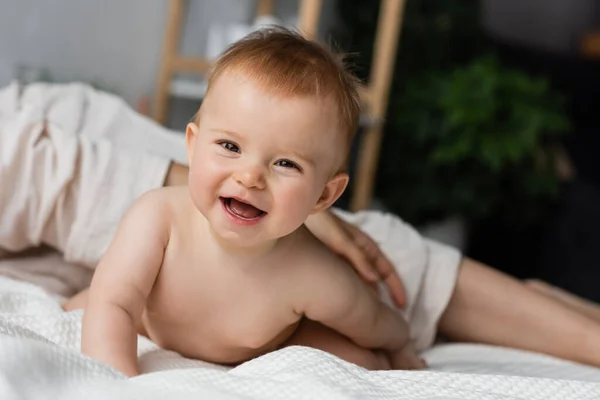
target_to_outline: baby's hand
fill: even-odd
[[[427,368],[427,365],[423,359],[419,357],[417,353],[414,349],[410,343],[409,343],[399,351],[391,352],[389,354],[391,367],[395,370],[410,370],[423,369]]]

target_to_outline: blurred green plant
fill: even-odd
[[[394,131],[386,136],[382,157],[380,180],[381,195],[388,206],[413,223],[422,223],[450,216],[459,216],[469,219],[483,218],[504,208],[503,213],[517,222],[526,222],[536,217],[538,204],[551,199],[557,194],[559,182],[555,172],[554,152],[556,139],[570,127],[565,113],[563,97],[554,91],[544,78],[529,76],[521,71],[503,67],[494,56],[482,56],[465,65],[446,71],[435,69],[424,72],[406,82],[401,99],[389,110],[388,124]]]
[[[442,166],[472,159],[494,172],[499,172],[507,164],[517,163],[536,151],[545,135],[564,132],[569,124],[562,111],[563,99],[551,92],[547,81],[541,78],[530,77],[517,70],[503,69],[494,57],[482,57],[464,67],[458,68],[447,74],[429,73],[423,82],[410,81],[400,104],[399,123],[402,128],[414,129],[419,140],[434,139],[437,143],[429,158],[433,165]]]

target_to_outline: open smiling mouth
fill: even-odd
[[[225,210],[233,217],[244,221],[251,222],[256,222],[268,214],[266,212],[257,208],[250,204],[234,198],[220,197],[222,203]]]

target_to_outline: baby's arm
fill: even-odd
[[[301,312],[308,318],[319,322],[339,332],[360,346],[372,349],[381,349],[387,351],[393,368],[421,368],[426,365],[413,353],[409,343],[409,327],[404,319],[381,301],[377,297],[342,260],[331,254],[326,255],[319,251],[319,255],[313,261],[307,270],[300,294],[303,300],[303,306]]]
[[[153,199],[154,194],[146,194],[139,199],[125,215],[112,242],[97,268],[90,287],[89,297],[83,320],[82,341],[82,349],[83,353],[108,364],[129,376],[140,374],[137,359],[137,328],[148,296],[161,266],[169,232],[165,209]]]

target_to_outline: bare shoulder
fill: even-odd
[[[185,209],[189,198],[187,188],[183,187],[170,187],[166,188],[160,188],[151,190],[143,194],[135,201],[130,210],[142,214],[148,214],[151,219],[157,220],[161,219],[166,220],[175,216],[179,210]]]
[[[354,274],[353,270],[345,260],[332,251],[307,229],[304,226],[297,234],[295,249],[297,253],[298,266],[304,274],[312,278],[315,272],[320,273],[317,275],[328,274]]]
[[[326,294],[341,299],[360,289],[361,281],[349,263],[333,252],[307,230],[298,231],[297,243],[294,247],[294,267],[292,271],[294,278],[290,280],[294,286],[291,290],[301,307],[311,300],[311,296],[321,297]]]
[[[143,194],[135,201],[127,212],[122,222],[122,225],[131,225],[135,226],[135,230],[144,230],[146,234],[153,232],[161,232],[167,238],[179,211],[182,207],[185,201],[187,192],[185,188],[160,188],[151,190]]]
[[[162,187],[160,188],[150,190],[141,195],[135,202],[136,205],[141,204],[148,207],[156,206],[156,207],[175,208],[183,202],[185,201],[188,196],[188,192],[186,187]]]

